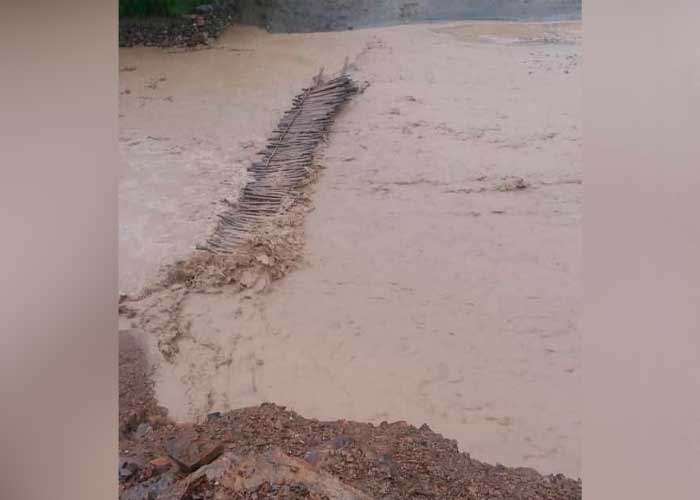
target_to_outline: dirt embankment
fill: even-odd
[[[124,424],[120,436],[120,499],[125,500],[143,500],[156,497],[173,500],[220,499],[283,499],[384,500],[431,499],[576,500],[581,498],[581,483],[558,475],[543,476],[531,469],[487,465],[459,451],[456,441],[443,438],[426,425],[416,428],[403,422],[368,424],[345,421],[324,422],[305,418],[280,406],[269,404],[209,415],[206,421],[198,425],[178,425],[169,421],[155,402],[148,380],[148,371],[138,345],[130,334],[120,334],[120,417]]]

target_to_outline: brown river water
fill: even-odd
[[[153,280],[162,265],[184,257],[209,235],[224,198],[232,200],[245,180],[245,168],[296,94],[322,66],[333,72],[349,57],[353,78],[370,84],[338,117],[318,160],[326,168],[314,189],[314,210],[307,214],[305,264],[256,298],[242,299],[223,294],[190,296],[181,313],[190,330],[173,362],[165,362],[153,348],[157,397],[177,421],[199,420],[210,412],[274,401],[310,417],[378,422],[399,420],[428,425],[479,459],[580,477],[582,393],[579,328],[582,184],[580,24],[447,23],[310,34],[270,34],[255,28],[233,26],[211,49],[190,51],[137,48],[120,50],[120,145],[124,159],[120,189],[120,289],[133,294]]]

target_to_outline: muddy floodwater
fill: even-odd
[[[233,26],[211,49],[191,51],[138,48],[120,50],[120,137],[123,165],[120,187],[120,291],[133,295],[154,280],[161,266],[187,256],[209,235],[226,200],[233,202],[246,179],[245,169],[296,94],[322,66],[335,72],[348,56],[352,77],[365,87],[338,116],[318,157],[323,173],[313,189],[312,208],[306,216],[304,264],[260,295],[192,294],[183,303],[179,321],[187,325],[176,356],[168,362],[152,347],[157,397],[177,421],[197,421],[211,412],[275,401],[312,418],[427,423],[433,430],[458,441],[461,449],[489,462],[580,476],[582,394],[579,326],[582,187],[581,99],[581,24],[463,23],[421,24],[331,33],[271,34],[256,28]]]

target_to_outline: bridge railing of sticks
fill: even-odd
[[[232,253],[238,245],[246,241],[265,220],[283,213],[289,199],[295,199],[309,182],[314,171],[314,153],[339,109],[359,88],[346,72],[347,61],[339,76],[324,82],[322,69],[314,79],[311,87],[305,89],[293,99],[293,106],[282,117],[264,150],[259,153],[261,160],[253,162],[248,168],[251,180],[244,188],[237,203],[220,215],[213,234],[206,243],[196,248],[214,253]]]

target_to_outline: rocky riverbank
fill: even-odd
[[[327,422],[305,418],[278,405],[268,404],[221,413],[211,413],[199,424],[174,424],[155,402],[149,368],[136,334],[121,331],[119,366],[120,451],[119,470],[120,500],[146,500],[156,498],[175,500],[257,499],[396,500],[416,499],[581,500],[582,482],[560,475],[542,475],[530,468],[511,468],[483,463],[458,449],[457,442],[434,432],[424,423],[419,429],[402,421],[375,425],[342,420]]]
[[[237,2],[229,0],[199,6],[194,13],[178,17],[121,18],[119,22],[119,47],[143,46],[166,47],[190,47],[209,44],[221,35],[225,29],[238,19],[239,11]]]

